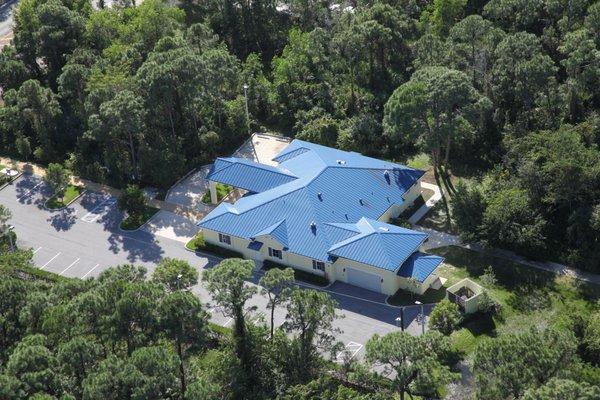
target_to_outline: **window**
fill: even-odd
[[[223,234],[219,233],[219,241],[226,244],[231,245],[231,237],[228,235]]]
[[[270,247],[269,248],[269,256],[270,256],[274,258],[282,259],[282,251],[280,250],[274,249]]]
[[[312,260],[312,265],[314,270],[318,270],[323,271],[325,270],[325,266],[324,262],[318,261],[316,260]]]

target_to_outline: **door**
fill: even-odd
[[[370,290],[376,292],[381,293],[381,278],[379,275],[366,272],[358,269],[348,267],[346,268],[347,276],[347,283]]]

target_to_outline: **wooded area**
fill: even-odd
[[[109,9],[93,10],[89,1],[23,0],[16,14],[14,44],[0,53],[0,78],[5,104],[0,110],[0,142],[3,153],[43,163],[64,162],[78,175],[122,187],[127,183],[140,182],[166,188],[191,168],[211,161],[217,154],[227,154],[245,138],[249,129],[273,129],[311,141],[402,162],[418,153],[427,153],[448,197],[454,197],[451,215],[465,239],[479,240],[536,258],[556,260],[598,272],[600,267],[600,125],[598,87],[600,76],[600,4],[589,1],[494,0],[486,1],[445,0],[425,1],[403,0],[362,1],[348,5],[307,0],[235,2],[230,0],[182,1],[179,9],[151,0],[132,8],[126,0]],[[247,84],[250,120],[246,120],[243,84]],[[471,184],[457,187],[455,176],[468,177]]]

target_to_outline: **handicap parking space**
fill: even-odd
[[[45,182],[40,178],[34,175],[28,174],[22,174],[21,176],[2,189],[0,192],[0,201],[7,206],[18,204],[24,205],[37,204],[41,206],[41,201],[46,198],[52,195],[51,190]]]

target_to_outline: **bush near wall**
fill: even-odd
[[[226,258],[243,258],[243,255],[239,252],[208,243],[205,242],[202,232],[198,232],[198,234],[185,245],[189,250],[205,252],[209,253]]]
[[[263,269],[268,271],[273,268],[277,268],[281,269],[292,268],[294,271],[295,279],[301,281],[314,285],[324,287],[329,285],[329,281],[325,277],[300,270],[269,260],[265,260],[263,263]]]

